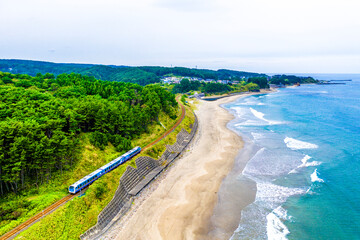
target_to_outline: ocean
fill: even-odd
[[[236,176],[235,180],[241,182],[248,181],[253,182],[256,187],[255,201],[245,207],[241,213],[241,219],[231,238],[232,240],[245,239],[360,239],[360,75],[343,75],[311,74],[314,78],[326,80],[353,79],[344,85],[303,85],[299,87],[281,89],[277,92],[271,94],[251,96],[239,99],[223,106],[235,115],[235,119],[227,125],[244,138],[245,144],[244,150],[249,160],[243,170]]]

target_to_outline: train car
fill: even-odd
[[[88,186],[100,177],[110,171],[127,161],[139,153],[140,153],[141,149],[140,147],[136,147],[131,150],[117,158],[108,163],[90,174],[79,180],[70,186],[69,187],[69,192],[73,194],[74,194],[80,191]]]

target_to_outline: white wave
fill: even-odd
[[[268,240],[285,240],[288,238],[286,237],[290,232],[283,222],[282,223],[281,218],[285,220],[287,219],[287,211],[280,206],[279,207],[275,209],[270,213],[266,216],[267,222],[267,228],[266,226]]]
[[[263,138],[265,136],[263,134],[254,132],[251,132],[252,137],[253,135],[254,140],[258,140]]]
[[[327,91],[304,91],[304,93],[315,93],[316,94],[317,93],[322,94],[326,94],[329,92]]]
[[[243,102],[236,105],[244,105],[242,106],[247,105],[247,106],[251,105],[249,106],[254,105],[259,105],[257,106],[261,105],[265,105],[265,103],[259,102],[255,100],[257,99],[249,99],[244,102]]]
[[[268,120],[264,118],[264,116],[265,114],[261,112],[254,110],[256,109],[250,108],[250,110],[253,114],[254,116],[264,121],[269,122]]]
[[[237,127],[246,126],[259,126],[268,125],[268,123],[262,123],[258,121],[254,120],[246,120],[246,121],[236,124],[233,125],[235,126],[239,126]]]
[[[309,159],[310,159],[312,158],[308,155],[305,155],[303,159],[301,160],[302,164],[301,166],[304,165],[306,165]]]
[[[318,173],[316,168],[315,171],[311,174],[310,178],[311,176],[311,181],[314,182],[324,182],[324,180],[320,178],[319,179]]]
[[[309,162],[304,165],[304,167],[314,166],[318,166],[322,163],[317,161],[311,161],[313,162]]]
[[[303,189],[299,188],[290,188],[273,184],[268,182],[258,182],[257,185],[256,201],[259,201],[268,203],[268,207],[273,208],[274,208],[274,205],[285,202],[288,197],[296,195],[301,195],[306,193],[307,192]]]
[[[277,208],[273,210],[273,214],[274,213],[280,218],[286,220],[290,220],[291,218],[291,216],[288,216],[287,212],[286,208],[285,210],[282,206],[281,206],[277,207]]]
[[[232,107],[231,110],[235,111],[235,112],[238,117],[242,117],[245,113],[246,115],[246,110],[247,110],[246,108],[238,107]]]
[[[250,108],[250,110],[254,116],[263,121],[266,122],[271,125],[280,124],[284,124],[285,122],[276,121],[272,121],[265,118],[264,119],[265,114],[256,110],[252,108]]]
[[[302,160],[301,159],[302,164],[297,167],[297,168],[290,171],[289,174],[292,173],[296,173],[298,168],[308,167],[313,166],[317,166],[321,164],[321,162],[314,161],[310,162],[307,161],[311,159],[311,157],[307,155],[306,154]]]
[[[318,148],[318,145],[302,141],[287,137],[284,139],[284,143],[288,146],[287,147],[293,150],[304,149],[313,149]]]
[[[246,105],[248,106],[251,105],[249,106],[254,105],[266,105],[264,103],[260,103],[255,101],[248,101],[240,103],[237,105]]]
[[[289,154],[284,153],[283,151],[275,150],[270,150],[265,147],[263,147],[254,154],[248,162],[244,168],[242,172],[243,175],[252,179],[256,181],[259,180],[268,180],[279,177],[279,176],[288,174],[291,170],[296,168],[299,164],[299,154],[288,150]],[[254,142],[258,142],[255,139]],[[263,142],[264,137],[261,141]]]
[[[286,237],[289,231],[283,221],[284,220],[291,220],[291,216],[288,216],[287,211],[281,206],[290,196],[304,194],[306,189],[290,188],[277,185],[265,181],[263,182],[257,182],[257,190],[255,202],[254,202],[242,210],[240,223],[230,240],[243,239],[287,239]]]

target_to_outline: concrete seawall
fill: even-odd
[[[97,239],[105,232],[130,209],[134,197],[143,189],[159,174],[184,151],[196,133],[198,126],[198,121],[195,114],[195,120],[190,133],[183,129],[178,133],[176,142],[172,145],[167,145],[165,151],[160,158],[156,160],[150,157],[144,156],[137,158],[135,161],[137,168],[135,168],[128,166],[125,172],[120,179],[118,187],[113,198],[105,208],[99,213],[97,224],[80,236],[80,239]]]

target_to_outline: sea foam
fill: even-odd
[[[264,138],[264,135],[262,133],[252,132],[251,131],[251,135],[252,135],[254,140],[258,140]]]
[[[287,147],[293,150],[304,149],[314,149],[318,148],[318,145],[302,141],[287,137],[284,139],[284,143],[288,146]]]
[[[279,206],[266,216],[267,222],[267,226],[266,228],[267,232],[267,236],[269,240],[283,240],[287,239],[286,237],[290,232],[283,222],[282,223],[281,219],[286,220],[288,219],[287,212],[285,209],[280,206]]]
[[[276,121],[272,121],[265,118],[264,119],[265,114],[250,107],[250,110],[253,115],[257,118],[261,120],[266,122],[271,125],[280,124],[284,124],[284,122]]]
[[[254,110],[256,109],[250,108],[250,110],[253,114],[254,116],[264,121],[267,121],[268,123],[268,120],[264,118],[264,116],[265,114],[261,112]]]
[[[265,103],[259,102],[258,102],[256,98],[249,98],[245,99],[245,101],[237,104],[235,105],[265,105]]]
[[[305,155],[302,159],[301,162],[303,163],[300,165],[295,169],[294,169],[288,173],[295,173],[298,171],[295,171],[299,168],[314,166],[317,166],[321,164],[321,162],[315,161],[309,162],[308,160],[312,159],[311,158],[309,155]]]
[[[246,207],[241,214],[241,222],[231,238],[231,240],[246,239],[287,239],[286,237],[290,232],[284,222],[284,221],[293,219],[287,213],[287,212],[281,205],[291,196],[305,194],[305,190],[298,188],[290,188],[273,184],[268,182],[257,182],[257,190],[255,202]]]
[[[315,171],[311,174],[310,178],[311,176],[311,181],[314,182],[324,182],[324,180],[320,178],[319,179],[318,173],[316,168]]]
[[[283,186],[276,185],[268,182],[257,182],[257,186],[256,201],[260,201],[264,203],[266,203],[267,207],[272,208],[274,208],[277,204],[285,202],[288,197],[296,195],[301,195],[306,193],[305,189],[299,188],[291,188]]]
[[[314,161],[310,162],[307,161],[310,159],[311,159],[311,157],[307,155],[306,154],[302,160],[301,159],[302,163],[299,167],[306,167],[313,166],[317,166],[321,164],[321,162]]]

